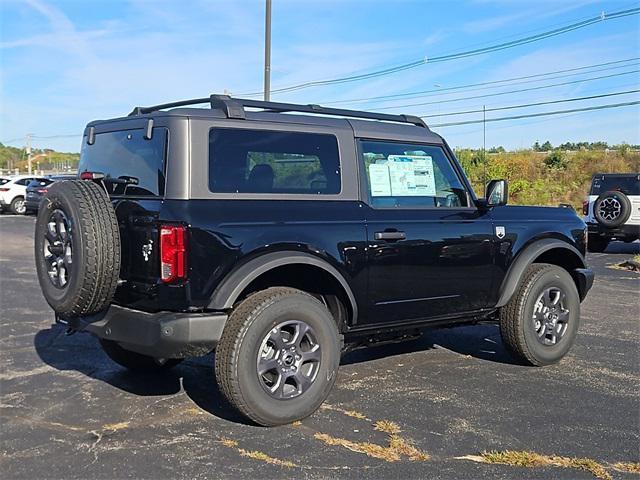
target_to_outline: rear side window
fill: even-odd
[[[87,171],[103,173],[105,177],[105,185],[112,196],[164,196],[165,176],[165,164],[167,140],[167,129],[156,127],[153,131],[152,138],[148,140],[144,138],[144,130],[138,129],[95,134],[95,142],[90,146],[83,140],[79,169],[80,173]]]
[[[263,193],[286,194],[339,194],[341,189],[339,156],[336,136],[325,134],[239,129],[211,129],[209,141],[209,189],[215,193]]]
[[[594,176],[590,194],[593,195],[599,195],[608,191],[619,191],[627,195],[640,195],[640,175],[616,176],[610,176],[604,175]]]

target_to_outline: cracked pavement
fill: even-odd
[[[589,472],[551,467],[527,468],[478,463],[465,458],[490,450],[528,450],[542,454],[592,458],[607,467],[616,462],[640,462],[640,371],[638,359],[640,340],[640,274],[606,267],[629,258],[640,245],[613,244],[606,254],[590,254],[588,259],[597,274],[595,286],[582,306],[582,321],[577,342],[568,357],[557,366],[538,368],[516,365],[504,350],[497,326],[479,325],[427,331],[418,341],[354,351],[344,357],[335,387],[323,409],[298,424],[276,428],[249,426],[223,403],[215,383],[212,355],[189,360],[162,376],[134,375],[108,360],[96,340],[87,334],[65,335],[63,327],[52,326],[53,316],[40,292],[33,264],[32,240],[35,218],[2,215],[0,219],[0,411],[0,461],[3,478],[336,478],[594,478]],[[398,454],[386,459],[380,454],[392,450],[388,434],[373,425],[386,419],[400,428],[399,440],[425,453],[425,461]],[[608,469],[613,478],[639,478],[635,475]]]

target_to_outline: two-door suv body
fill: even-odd
[[[409,338],[424,327],[482,321],[499,321],[506,346],[522,361],[539,366],[559,361],[569,350],[578,329],[580,304],[594,280],[585,263],[586,226],[571,208],[506,206],[507,186],[503,180],[489,182],[486,198],[478,198],[449,146],[417,117],[381,114],[215,96],[136,109],[127,117],[90,122],[85,130],[77,181],[53,183],[40,209],[36,229],[36,260],[42,290],[60,320],[74,330],[88,331],[99,337],[108,356],[130,369],[167,369],[186,357],[214,352],[219,388],[234,406],[255,422],[265,425],[284,424],[311,414],[326,397],[335,380],[341,352],[373,343]],[[206,101],[211,108],[188,108]]]

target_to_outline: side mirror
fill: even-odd
[[[508,182],[503,179],[498,180],[492,180],[487,184],[486,189],[486,198],[485,202],[488,207],[501,206],[506,205],[508,201]]]

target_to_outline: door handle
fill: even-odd
[[[374,239],[377,240],[393,241],[406,239],[406,236],[405,232],[399,231],[385,231],[381,232],[374,232]]]

